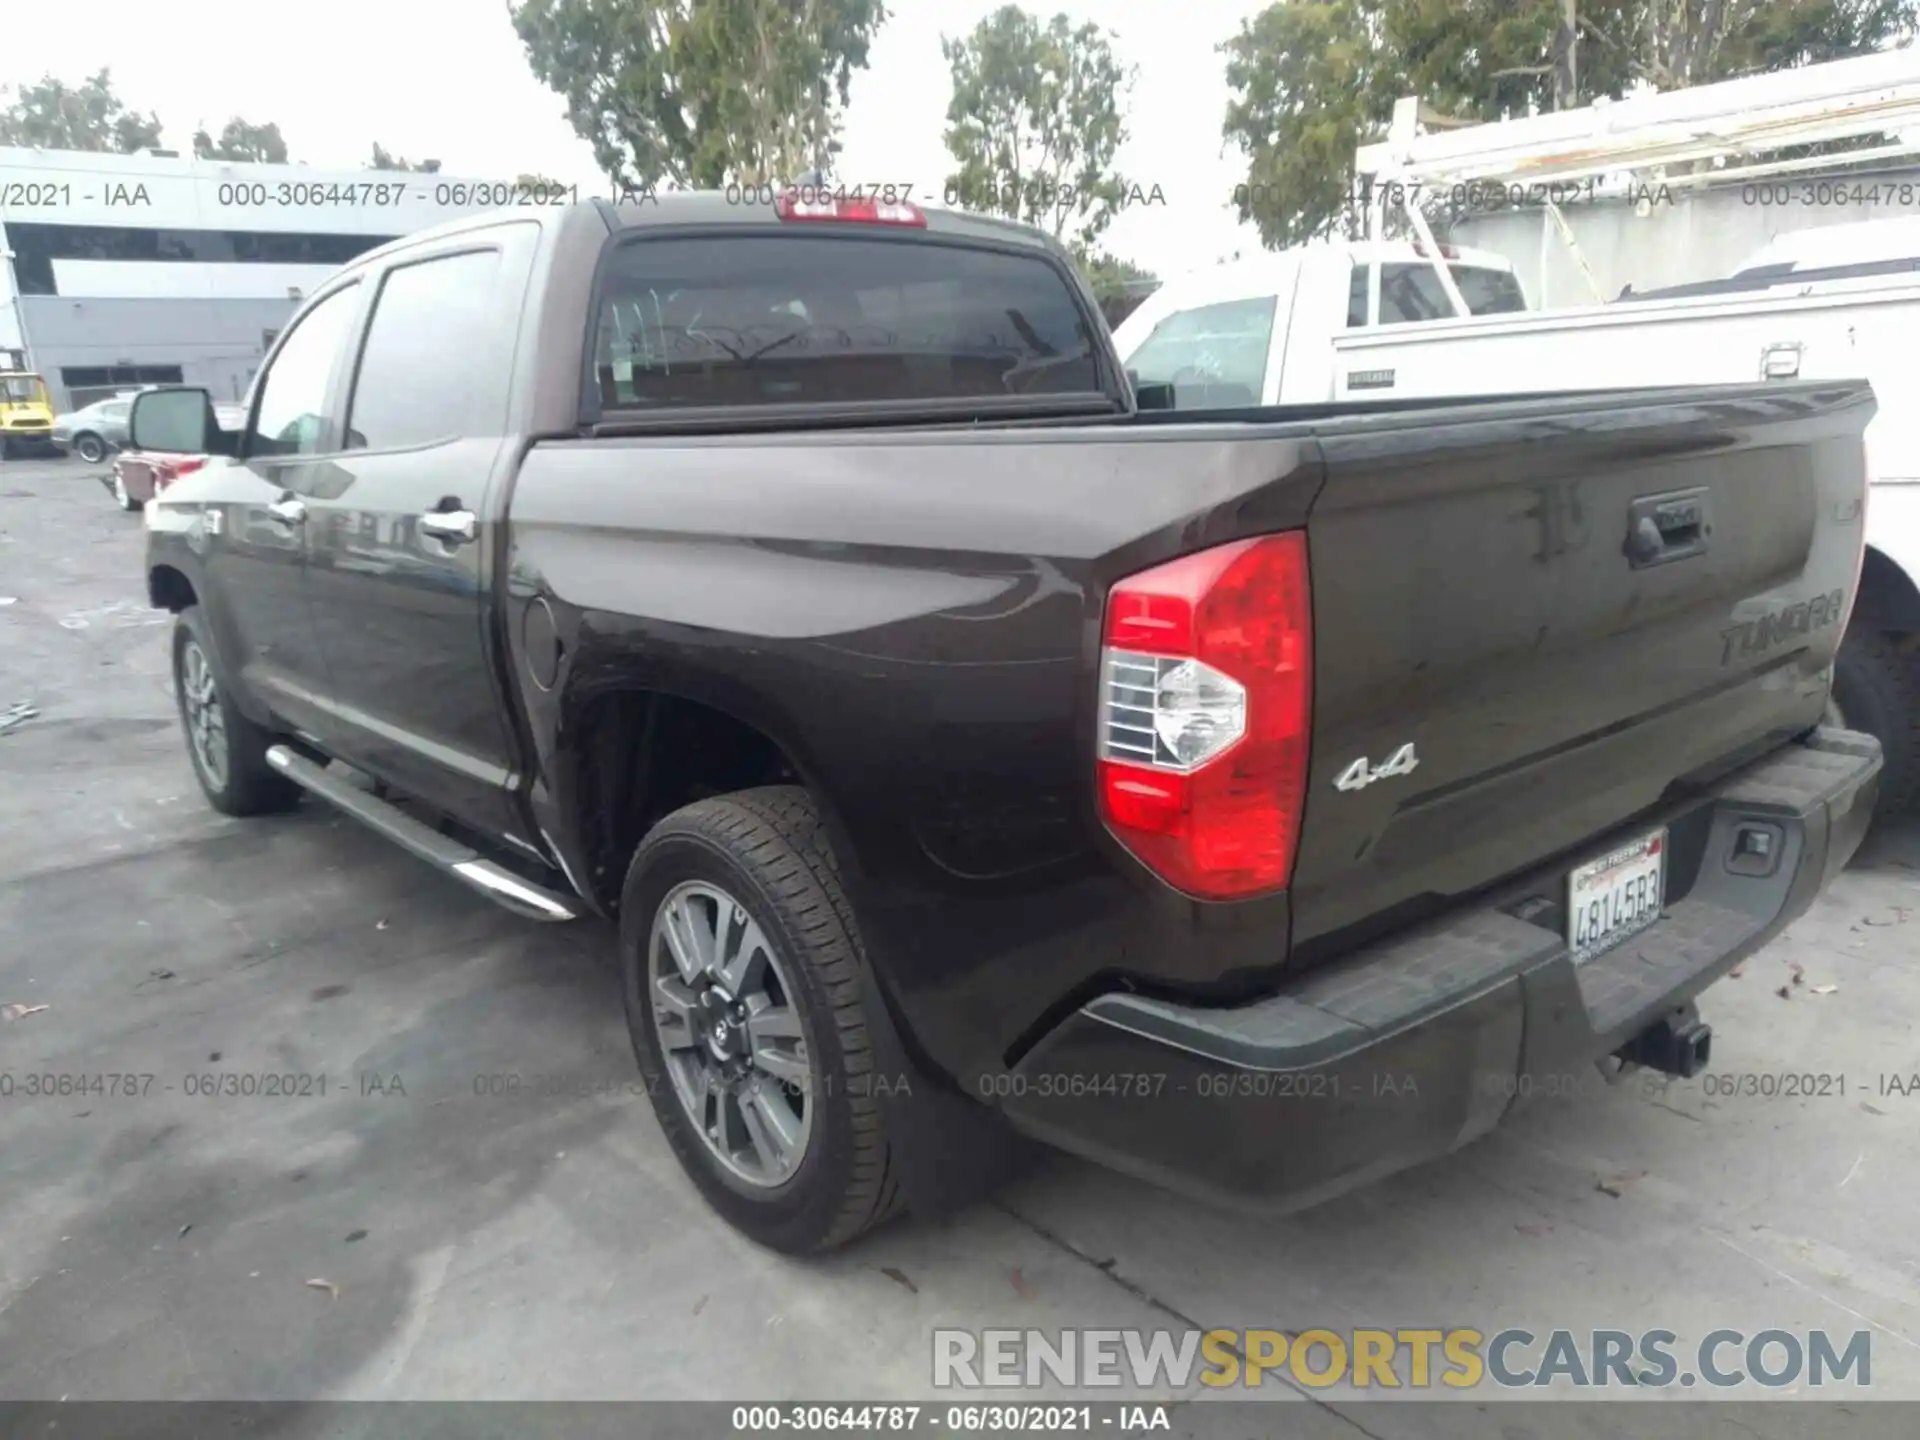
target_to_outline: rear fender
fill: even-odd
[[[1914,577],[1920,576],[1920,485],[1905,487],[1875,487],[1870,504],[1869,525],[1873,537],[1866,549],[1855,610],[1855,623],[1865,623],[1878,630],[1906,633],[1920,632],[1920,586]],[[1903,526],[1881,525],[1885,508],[1906,507],[1909,523]]]

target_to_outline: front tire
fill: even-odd
[[[632,1044],[659,1122],[684,1169],[716,1212],[756,1242],[795,1255],[841,1247],[898,1211],[902,1198],[877,1092],[871,1020],[862,998],[867,965],[852,911],[814,801],[802,788],[780,785],[698,801],[666,817],[646,836],[630,865],[621,896],[620,949],[624,1001]]]
[[[1885,632],[1849,630],[1836,657],[1828,719],[1875,736],[1882,745],[1884,759],[1876,814],[1888,815],[1908,810],[1920,796],[1920,674],[1920,657],[1903,649],[1900,635]]]
[[[204,795],[215,810],[234,817],[283,812],[297,804],[302,790],[269,766],[264,753],[277,737],[245,717],[234,705],[213,662],[213,651],[197,606],[179,613],[173,636],[173,669],[176,698],[185,730],[190,761]]]
[[[83,461],[92,464],[98,464],[106,456],[106,447],[104,441],[99,437],[90,433],[84,433],[75,438],[74,450]]]

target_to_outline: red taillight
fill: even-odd
[[[1109,594],[1103,639],[1099,774],[1101,813],[1110,830],[1129,850],[1175,888],[1202,899],[1233,899],[1287,886],[1297,850],[1309,758],[1312,659],[1309,572],[1305,534],[1297,531],[1224,545],[1179,559],[1119,582]]]
[[[207,462],[204,456],[173,461],[160,461],[153,466],[153,478],[156,491],[182,477],[204,467]]]
[[[836,197],[823,188],[819,193],[797,190],[784,191],[775,201],[775,213],[782,221],[805,221],[810,220],[882,224],[924,228],[927,222],[924,214],[915,204],[902,200],[889,201],[871,197]]]

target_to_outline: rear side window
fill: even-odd
[[[1364,327],[1368,319],[1368,280],[1371,266],[1357,265],[1352,268],[1349,289],[1347,320],[1348,329]]]
[[[914,241],[760,234],[696,239],[646,239],[623,244],[611,258],[601,284],[592,366],[603,409],[645,410],[875,401],[913,401],[1100,392],[1095,343],[1064,275],[1042,258]]]
[[[1431,320],[1452,317],[1452,308],[1431,263],[1425,262],[1383,264],[1381,270],[1380,324],[1389,324]],[[1472,316],[1525,311],[1525,300],[1517,280],[1510,271],[1451,264],[1449,271]]]
[[[1217,408],[1259,404],[1278,297],[1268,295],[1179,311],[1165,317],[1124,362],[1141,383],[1172,384],[1176,409]]]
[[[498,251],[485,249],[407,264],[388,272],[381,286],[363,347],[349,413],[347,448],[395,449],[465,436],[497,433],[512,359],[504,346],[494,343],[497,277],[502,259]]]

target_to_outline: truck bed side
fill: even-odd
[[[999,430],[821,431],[759,437],[598,439],[535,445],[511,498],[507,632],[523,668],[528,606],[548,607],[561,660],[550,688],[522,687],[545,776],[535,807],[577,875],[595,872],[592,844],[568,819],[585,788],[576,729],[608,690],[641,685],[709,707],[770,736],[823,798],[843,846],[877,969],[917,1042],[952,1076],[994,1072],[1069,1006],[1112,987],[1229,999],[1273,986],[1286,971],[1290,936],[1333,954],[1360,923],[1494,882],[1814,723],[1841,614],[1779,624],[1853,582],[1863,481],[1857,438],[1872,406],[1862,386],[1450,405],[1391,417],[1341,410]],[[1113,581],[1196,548],[1307,525],[1318,654],[1311,794],[1294,892],[1223,906],[1191,901],[1152,877],[1104,832],[1092,792],[1100,614]],[[1711,501],[1712,546],[1696,559],[1636,570],[1623,551],[1627,507],[1642,496],[1697,489]],[[1422,768],[1351,803],[1330,784],[1341,765],[1395,737],[1419,741]],[[1749,625],[1775,639],[1722,655]]]

